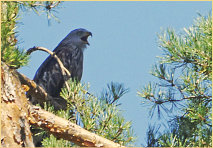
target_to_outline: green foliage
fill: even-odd
[[[128,92],[128,89],[125,89],[123,85],[121,84],[110,82],[112,83],[107,85],[108,90],[103,91],[102,94],[101,99],[107,103],[108,104],[116,103],[119,99],[120,98],[126,93]]]
[[[70,142],[66,140],[60,139],[55,138],[53,135],[49,135],[51,136],[48,138],[43,139],[42,144],[44,147],[71,147],[71,143]]]
[[[159,63],[154,66],[151,72],[153,76],[159,79],[159,83],[150,83],[138,92],[138,95],[141,96],[146,103],[150,104],[150,102],[153,104],[150,111],[151,117],[152,117],[156,110],[160,120],[163,109],[163,114],[167,114],[170,119],[167,130],[161,134],[158,130],[160,128],[155,129],[154,126],[149,128],[147,136],[148,136],[147,145],[150,146],[174,147],[187,146],[212,146],[211,136],[212,128],[212,79],[212,22],[211,15],[204,17],[200,15],[195,21],[194,25],[188,29],[184,28],[184,33],[178,35],[173,29],[169,29],[158,36],[159,40],[160,48],[164,51],[164,55],[160,59]]]
[[[22,10],[24,11],[28,10],[32,10],[39,15],[44,13],[45,14],[46,14],[48,21],[49,24],[51,22],[49,21],[53,18],[55,21],[60,22],[60,20],[56,17],[54,13],[58,11],[55,10],[58,9],[60,5],[61,1],[22,1],[24,2],[20,1],[17,1],[17,2]]]
[[[67,110],[62,110],[56,111],[51,107],[47,107],[48,111],[50,111],[61,117],[65,118],[91,132],[95,133],[99,135],[122,145],[131,145],[134,141],[133,132],[131,126],[131,122],[126,122],[124,118],[121,114],[121,111],[116,107],[120,104],[116,104],[122,95],[123,96],[128,90],[124,88],[122,84],[112,83],[108,85],[108,89],[102,92],[101,97],[96,97],[88,92],[89,88],[89,84],[84,84],[68,81],[69,87],[69,91],[67,88],[63,88],[61,92],[62,97],[67,100],[68,105]],[[47,137],[42,143],[43,146],[48,147],[58,144],[59,147],[63,147],[64,145],[56,140],[51,138],[52,137]],[[73,143],[72,146],[76,146]]]
[[[204,75],[208,76],[207,79],[211,79],[212,75],[212,42],[212,18],[210,14],[207,18],[201,16],[196,19],[194,25],[188,29],[184,28],[185,33],[181,35],[177,35],[173,29],[169,29],[161,35],[159,35],[159,43],[165,54],[161,59],[160,63],[170,63],[177,66],[190,65],[194,70],[200,74],[204,74]]]
[[[15,31],[18,18],[18,13],[19,9],[17,3],[11,2],[0,2],[2,3],[1,8],[2,8],[1,15],[1,60],[6,63],[6,64],[12,68],[19,68],[19,67],[27,64],[29,58],[28,57],[23,51],[19,51],[16,46],[17,42],[16,35],[17,32]]]
[[[16,69],[27,64],[29,60],[29,57],[24,50],[18,49],[17,44],[18,42],[16,37],[18,32],[17,33],[17,29],[16,24],[17,24],[19,19],[20,19],[19,11],[21,8],[24,9],[31,9],[38,13],[41,12],[46,12],[48,19],[53,18],[57,19],[58,18],[53,15],[52,11],[56,11],[53,9],[57,7],[60,2],[51,2],[47,1],[43,2],[43,1],[38,2],[34,1],[25,2],[17,1],[11,2],[7,1],[3,1],[2,3],[1,1],[1,10],[2,8],[1,15],[1,61],[5,62],[10,68],[12,68]]]

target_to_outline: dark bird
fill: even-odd
[[[56,54],[63,64],[71,74],[71,77],[67,77],[65,80],[61,72],[61,70],[58,63],[54,57],[50,56],[43,62],[37,71],[33,80],[45,90],[49,95],[55,98],[59,99],[58,102],[59,104],[64,103],[62,98],[60,97],[60,93],[61,89],[64,85],[65,81],[71,78],[80,81],[82,76],[83,68],[83,52],[86,47],[86,45],[89,45],[87,38],[93,34],[85,29],[79,28],[81,29],[76,29],[70,32],[58,45],[53,51]],[[35,97],[34,100],[32,97],[32,102],[35,101]]]

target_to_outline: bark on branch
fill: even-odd
[[[120,147],[122,146],[118,144],[105,138],[99,136],[86,130],[75,124],[63,118],[57,116],[49,112],[45,111],[40,108],[36,106],[31,105],[30,108],[30,118],[29,120],[31,124],[35,125],[44,129],[59,138],[64,138],[62,139],[68,140],[80,146],[93,147]]]
[[[25,91],[30,95],[35,98],[36,98],[40,105],[43,106],[43,103],[46,102],[50,102],[50,104],[52,104],[56,109],[58,108],[62,108],[61,104],[58,104],[58,102],[54,100],[57,100],[57,98],[55,98],[49,95],[48,94],[42,87],[38,85],[32,80],[31,80],[25,76],[26,75],[21,74],[15,70],[14,71],[14,72],[18,77],[22,85],[23,88],[23,85],[27,87]]]
[[[19,73],[20,72],[14,71],[17,75],[18,76],[20,81],[21,81],[22,85],[25,85],[29,88],[26,88],[25,92],[26,91],[31,95],[37,98],[40,103],[41,103],[48,100],[48,95],[44,89],[40,86],[36,84],[33,80],[31,80],[24,75]]]

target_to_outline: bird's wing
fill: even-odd
[[[49,56],[42,64],[39,68],[35,75],[34,80],[37,84],[44,88],[51,96],[59,96],[60,91],[64,84],[64,78],[62,74],[59,66],[57,62],[54,57]],[[72,79],[73,78],[75,78],[79,80],[81,79],[83,67],[83,53],[80,51],[82,50],[74,49],[70,46],[63,46],[59,44],[54,51],[56,54],[60,59],[66,68],[70,71]]]
[[[49,94],[52,96],[58,96],[59,93],[61,88],[63,85],[63,78],[56,60],[53,57],[49,56],[42,64],[39,68],[35,75],[34,80],[37,84],[44,88],[47,92]]]

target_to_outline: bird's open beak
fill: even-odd
[[[88,32],[89,36],[93,37],[92,36],[92,33],[90,32]]]
[[[91,32],[87,32],[86,35],[81,38],[81,40],[85,42],[87,45],[90,45],[88,41],[88,37],[91,36],[92,38],[92,33]]]

